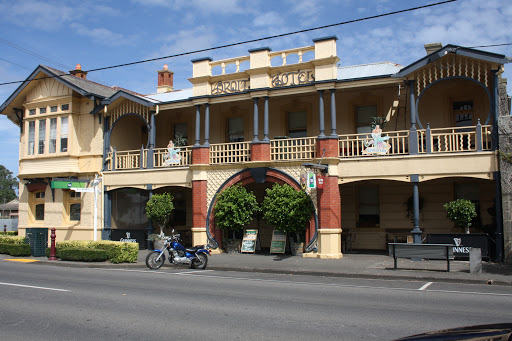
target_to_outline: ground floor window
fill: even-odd
[[[378,227],[380,223],[379,193],[379,186],[360,186],[358,189],[358,219],[360,227]]]
[[[36,192],[32,193],[32,204],[30,205],[31,209],[31,214],[33,218],[34,221],[44,221],[45,205],[45,192],[43,191],[38,191],[40,192]]]
[[[66,212],[70,222],[72,221],[77,222],[75,221],[80,221],[81,217],[81,193],[79,192],[72,191],[68,191],[67,198],[67,208]]]

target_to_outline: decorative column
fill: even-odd
[[[317,137],[321,138],[325,137],[324,130],[325,130],[324,113],[324,105],[323,94],[323,90],[318,90],[319,96],[319,131],[320,129],[319,136]]]
[[[148,169],[152,169],[154,167],[153,160],[154,151],[156,136],[155,114],[155,113],[156,112],[152,111],[150,113],[150,135],[149,148],[147,156],[147,167]]]
[[[112,195],[110,191],[107,191],[107,187],[105,185],[103,190],[104,194],[104,225],[102,233],[102,240],[110,240],[111,238],[111,221],[112,199]]]
[[[108,116],[104,118],[104,143],[103,160],[103,164],[102,171],[109,170],[105,167],[106,165],[106,160],[108,156],[110,145],[110,116],[109,118]]]
[[[410,108],[410,114],[411,126],[409,136],[409,155],[418,155],[418,136],[416,126],[416,122],[417,112],[415,96],[415,80],[411,80],[407,83],[409,84]]]
[[[331,94],[331,113],[330,111],[331,119],[331,132],[330,137],[338,139],[338,135],[336,132],[336,110],[335,93],[336,89],[332,89],[330,90]]]
[[[253,135],[254,137],[252,142],[255,143],[259,142],[258,133],[259,135],[259,129],[258,125],[259,121],[259,112],[258,103],[258,99],[257,97],[252,100],[254,100],[253,113]]]
[[[258,137],[259,133],[259,127],[258,123],[259,119],[259,115],[258,98],[254,98],[254,138],[251,144],[251,161],[270,161],[271,156],[270,153],[270,141],[268,137],[268,97],[265,97],[264,108],[264,139],[260,141]]]
[[[414,222],[414,227],[411,232],[413,235],[413,242],[416,244],[421,244],[421,238],[422,232],[419,225],[420,221],[419,194],[419,174],[414,174],[410,176],[410,179],[413,184],[413,200]]]
[[[209,103],[206,103],[205,106],[205,118],[204,137],[204,142],[203,146],[205,147],[209,147],[209,138],[210,132],[209,115]]]
[[[270,142],[269,137],[269,98],[270,97],[266,96],[264,98],[264,137],[263,141],[266,142]]]
[[[194,147],[199,147],[200,145],[200,105],[196,105],[195,127],[195,142]]]

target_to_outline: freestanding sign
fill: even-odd
[[[275,230],[273,232],[270,250],[270,253],[285,253],[286,243],[286,233],[281,231]]]
[[[255,253],[257,240],[258,230],[246,230],[243,237],[241,249],[241,252],[254,253]]]

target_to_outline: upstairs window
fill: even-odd
[[[288,135],[290,138],[294,138],[307,137],[307,117],[306,112],[288,112]]]
[[[233,118],[229,118],[228,121],[228,136],[227,138],[228,142],[243,142],[244,140],[244,121],[243,117],[237,117]]]
[[[47,108],[45,107],[41,107],[43,108],[39,108],[39,113],[42,114],[46,114],[47,110]]]
[[[58,111],[58,106],[51,106],[50,108],[50,112],[52,112],[53,113]]]
[[[68,117],[61,117],[61,121],[60,140],[60,151],[63,152],[67,152],[68,150]]]
[[[50,121],[50,127],[49,146],[49,153],[55,153],[56,151],[57,137],[57,118],[51,118]]]
[[[473,106],[473,101],[469,100],[470,101],[463,101],[453,102],[452,106],[452,110],[454,115],[455,123],[456,127],[461,127],[472,126]]]
[[[45,140],[46,124],[46,120],[39,120],[39,125],[38,144],[38,154],[44,154],[45,150]]]
[[[34,155],[35,141],[35,121],[31,121],[29,122],[28,137],[28,155]]]
[[[69,109],[69,104],[65,104],[61,105],[61,111],[68,111]]]
[[[176,146],[186,146],[188,143],[188,127],[187,123],[182,123],[178,124],[174,124],[174,138],[173,140]]]
[[[356,126],[357,134],[371,133],[372,129],[372,118],[377,116],[377,105],[370,105],[368,106],[360,106],[356,107]]]
[[[36,109],[30,109],[29,111],[29,115],[35,115],[36,113]]]

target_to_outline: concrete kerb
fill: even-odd
[[[382,255],[349,255],[343,260],[329,260],[307,259],[299,257],[276,257],[261,255],[230,255],[223,254],[210,256],[208,270],[266,273],[278,274],[352,278],[357,279],[374,279],[397,280],[443,282],[448,283],[489,284],[507,286],[512,286],[512,266],[506,265],[500,268],[503,273],[486,273],[484,265],[484,274],[469,274],[469,262],[454,260],[451,273],[443,270],[444,263],[435,264],[430,261],[411,262],[407,260],[401,263],[398,270],[393,270],[392,258]],[[147,269],[144,260],[148,250],[141,250],[137,263],[127,263],[115,264],[107,262],[92,263],[63,261],[51,261],[44,257],[17,257],[21,258],[29,258],[38,261],[30,264],[49,265],[64,267],[122,269]],[[189,266],[175,266],[166,263],[162,269],[187,269]],[[0,260],[17,258],[7,255],[0,255]],[[417,268],[407,268],[411,264]]]

